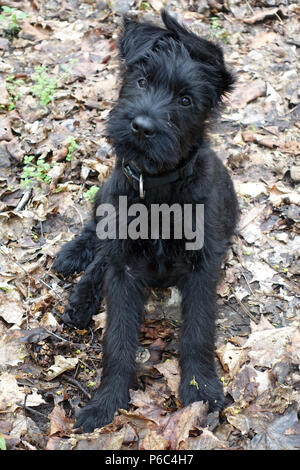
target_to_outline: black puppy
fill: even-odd
[[[103,426],[112,420],[117,409],[128,407],[130,388],[135,380],[135,361],[147,287],[177,286],[181,292],[183,321],[180,345],[180,363],[181,373],[180,398],[183,406],[199,400],[209,401],[210,410],[221,410],[224,404],[222,385],[215,373],[214,360],[214,324],[216,288],[221,264],[237,222],[237,202],[230,176],[209,145],[205,133],[207,119],[221,100],[223,94],[231,89],[234,79],[225,66],[221,49],[210,41],[201,38],[186,29],[164,10],[161,15],[166,28],[125,19],[123,31],[119,41],[120,54],[123,60],[122,83],[119,99],[109,117],[107,128],[116,152],[116,166],[110,178],[99,191],[95,203],[94,215],[79,237],[65,245],[54,262],[54,269],[65,276],[86,270],[80,281],[71,294],[64,316],[65,323],[84,328],[98,311],[103,294],[107,301],[107,324],[103,344],[104,358],[102,381],[93,398],[79,414],[76,425],[87,431]],[[204,205],[203,245],[198,249],[186,249],[187,237],[178,238],[174,234],[177,225],[171,220],[171,236],[139,237],[98,237],[96,230],[105,214],[97,209],[105,204],[111,204],[119,215],[119,196],[127,196],[127,206],[141,202],[150,211],[154,204],[180,205]],[[194,210],[192,217],[193,228],[197,226]]]

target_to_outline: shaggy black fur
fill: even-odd
[[[199,400],[208,400],[211,410],[221,410],[224,402],[221,382],[217,378],[214,365],[214,324],[216,288],[221,263],[236,225],[238,212],[236,198],[229,174],[210,147],[205,135],[206,122],[224,94],[231,89],[233,78],[225,66],[221,49],[216,45],[189,32],[164,10],[161,15],[166,28],[125,19],[119,46],[123,61],[121,89],[119,99],[108,120],[107,129],[114,143],[117,158],[115,168],[111,176],[98,193],[93,217],[80,236],[64,246],[54,262],[54,269],[65,276],[86,270],[80,281],[71,294],[64,316],[65,323],[82,328],[88,325],[92,316],[97,313],[104,294],[107,301],[107,325],[104,340],[104,360],[102,381],[93,398],[79,414],[76,425],[87,431],[103,426],[112,420],[116,409],[128,407],[129,389],[135,381],[135,360],[140,326],[143,318],[146,286],[176,286],[181,290],[183,320],[180,345],[180,362],[181,374],[180,397],[183,406]],[[159,238],[155,240],[133,239],[98,240],[96,233],[97,216],[96,207],[105,202],[118,207],[120,194],[128,197],[128,205],[141,202],[150,208],[151,204],[205,204],[204,245],[201,250],[186,251],[185,240]],[[176,181],[147,190],[145,199],[141,199],[122,171],[122,163],[133,162],[144,175],[167,175],[171,170],[184,166],[188,171]]]

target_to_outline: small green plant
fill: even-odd
[[[150,10],[152,9],[150,4],[146,1],[142,1],[140,5],[140,9],[143,10]]]
[[[68,141],[68,153],[66,157],[66,161],[71,161],[72,159],[73,154],[75,150],[79,147],[77,143],[75,138],[74,137],[70,137]]]
[[[18,21],[28,16],[28,14],[16,8],[12,8],[7,6],[2,6],[2,12],[0,15],[0,22],[5,24],[5,31],[7,36],[12,37],[17,36],[21,28]]]
[[[4,438],[2,434],[0,434],[0,450],[5,451],[3,450],[7,450],[6,443]]]
[[[46,65],[35,67],[35,73],[33,76],[33,80],[35,83],[32,90],[34,95],[38,97],[42,106],[47,106],[49,103],[54,101],[54,97],[56,90],[56,86],[57,82],[55,77],[50,77]]]
[[[220,26],[218,22],[219,18],[217,17],[211,17],[210,19],[211,23],[210,28],[210,35],[211,39],[217,41],[221,41],[224,43],[228,43],[229,41],[229,33],[225,29]]]
[[[34,162],[35,158],[33,155],[26,156],[24,158],[24,163],[23,172],[21,176],[22,182],[22,186],[24,186],[28,189],[33,185],[37,183],[41,183],[41,182],[49,184],[53,178],[47,174],[51,167],[50,164],[46,163],[44,159],[40,156],[37,160],[36,163]]]
[[[6,88],[9,95],[9,103],[7,107],[8,111],[15,109],[17,101],[21,96],[21,94],[18,87],[24,84],[24,80],[20,79],[17,79],[14,75],[10,75],[6,77]]]
[[[193,386],[194,386],[198,389],[196,390],[199,390],[199,386],[197,381],[196,380],[194,375],[191,381],[190,380],[190,385]]]
[[[83,197],[87,199],[91,202],[93,203],[97,194],[99,190],[99,187],[95,186],[91,186],[91,188],[84,193],[83,196]]]
[[[61,78],[63,78],[69,74],[72,70],[78,61],[78,59],[77,58],[73,58],[70,62],[69,64],[62,64],[61,67],[64,71],[65,72],[62,76]]]

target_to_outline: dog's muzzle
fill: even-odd
[[[132,133],[140,138],[149,138],[154,136],[156,132],[156,130],[154,122],[150,117],[143,115],[138,115],[133,119],[131,123],[131,127]]]

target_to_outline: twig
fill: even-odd
[[[287,116],[288,115],[296,110],[300,105],[298,103],[295,107],[288,111],[287,111],[285,115]]]
[[[248,1],[249,0],[246,0],[247,5],[250,10],[253,15],[254,13],[254,11]]]
[[[82,349],[82,343],[75,343],[68,340],[54,333],[50,330],[48,328],[44,327],[45,330],[50,334],[59,340],[63,342],[67,343],[71,346],[78,347],[76,348],[81,347]]]
[[[252,314],[244,305],[236,295],[232,288],[230,288],[231,292],[240,306],[241,306],[244,312],[245,312],[257,325],[258,321]]]
[[[75,204],[72,204],[72,206],[75,210],[79,216],[82,227],[84,226],[83,218],[82,217],[79,210],[78,209]]]
[[[49,420],[48,416],[28,406],[24,403],[19,403],[19,402],[15,404],[25,409],[23,410],[25,411],[23,412],[28,411],[41,417],[45,419],[45,420]],[[26,417],[26,413],[25,412],[25,417]]]
[[[7,257],[10,261],[16,264],[24,273],[27,276],[36,283],[41,283],[45,285],[48,289],[52,291],[54,295],[58,297],[60,301],[63,301],[62,297],[49,285],[44,281],[41,279],[37,279],[33,276],[25,269],[23,267],[19,262],[14,259],[7,253],[0,248],[0,253]]]
[[[25,207],[29,200],[31,196],[32,192],[32,188],[31,188],[25,192],[19,202],[16,208],[16,211],[21,211]]]
[[[239,268],[241,273],[244,278],[246,282],[251,295],[255,295],[254,294],[250,285],[245,275],[245,274],[241,268]]]
[[[63,380],[67,381],[67,382],[72,384],[81,390],[84,395],[89,399],[91,399],[91,394],[88,393],[85,389],[80,383],[80,382],[73,378],[68,376],[62,376]]]
[[[29,329],[28,316],[29,309],[30,293],[30,286],[31,288],[30,282],[30,278],[28,279],[27,292],[27,297],[25,302],[26,308],[25,316],[26,324],[26,329]]]

